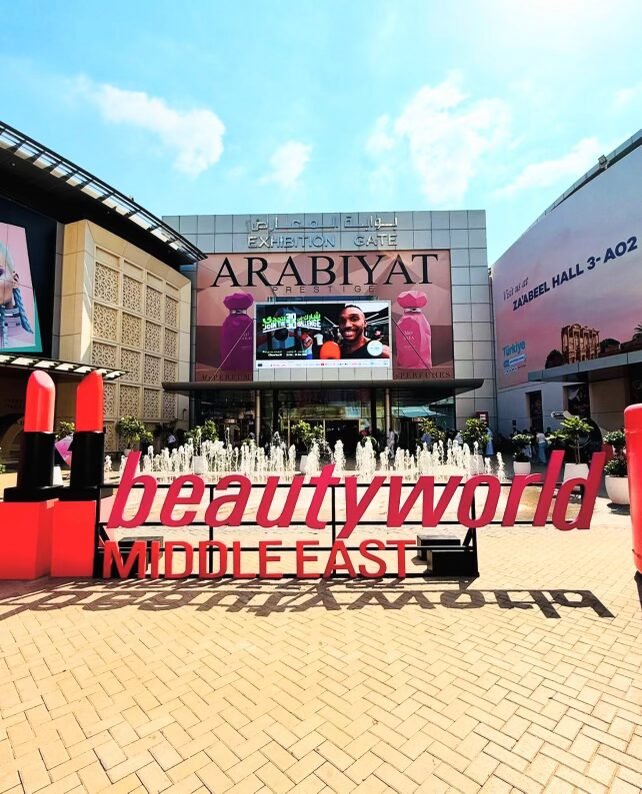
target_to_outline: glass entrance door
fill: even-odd
[[[359,420],[325,420],[325,438],[333,451],[338,440],[342,441],[344,449],[344,453],[346,457],[354,457],[356,453],[356,447],[359,440]]]

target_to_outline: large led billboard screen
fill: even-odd
[[[354,367],[386,367],[394,380],[445,380],[454,378],[450,251],[416,250],[398,251],[301,252],[213,254],[197,266],[196,375],[197,381],[252,380],[255,372],[265,368],[312,367],[321,374],[322,367],[333,367],[337,373],[351,359]],[[284,315],[299,316],[308,312],[321,314],[321,329],[295,329],[285,338],[284,329],[275,328],[276,333],[263,330],[262,322],[268,316],[285,325]],[[358,345],[353,345],[347,319],[342,332],[340,312],[353,305],[367,325]],[[355,354],[357,348],[370,346],[370,353]],[[279,342],[289,346],[290,352],[279,348]],[[321,358],[322,344],[329,343]]]
[[[640,186],[642,182],[642,148],[638,148],[585,185],[538,221],[493,266],[493,296],[495,313],[499,388],[514,386],[527,382],[529,372],[635,350],[642,349],[642,225],[640,207]]]
[[[318,302],[302,301],[289,304],[256,304],[255,363],[257,368],[309,367],[391,367],[390,302],[374,301],[353,302],[339,301]]]

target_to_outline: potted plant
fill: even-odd
[[[427,434],[430,436],[432,445],[433,444],[445,441],[446,434],[436,423],[434,419],[428,418],[423,418],[418,421],[422,439]]]
[[[468,445],[472,454],[475,456],[475,465],[478,472],[484,472],[484,462],[483,457],[489,437],[486,423],[483,419],[470,418],[466,420],[465,426],[461,433],[464,443]],[[477,450],[475,453],[475,444],[477,444]]]
[[[588,441],[592,428],[590,424],[580,417],[576,416],[571,416],[564,419],[560,424],[558,435],[564,441],[566,449],[571,453],[573,459],[573,463],[566,463],[564,470],[564,481],[577,477],[584,477],[588,476],[588,464],[581,462],[581,451]]]
[[[624,432],[620,430],[612,431],[606,433],[603,438],[603,442],[611,446],[613,450],[613,456],[615,457],[622,456],[625,445],[625,436]]]
[[[628,482],[628,467],[625,448],[625,437],[623,431],[612,431],[604,435],[604,442],[611,445],[614,451],[614,458],[607,462],[604,468],[605,478],[605,483],[607,494],[612,503],[619,505],[630,505]]]
[[[142,436],[147,431],[142,421],[135,417],[131,416],[126,416],[120,418],[116,425],[116,431],[122,439],[125,446],[124,454],[127,456],[132,449],[138,444]]]
[[[203,426],[197,425],[189,430],[186,434],[186,439],[192,441],[193,448],[192,467],[195,474],[202,474],[206,473],[207,467],[205,456],[202,453],[203,433]]]
[[[141,433],[139,441],[139,448],[142,453],[146,454],[149,446],[153,445],[154,438],[152,432],[146,429]]]
[[[533,439],[532,435],[525,433],[519,433],[512,436],[511,440],[513,447],[513,469],[515,475],[527,475],[531,473],[531,455],[528,454],[527,450],[530,451]]]
[[[488,431],[485,421],[481,419],[470,418],[466,420],[464,429],[461,432],[464,441],[470,448],[474,452],[474,445],[476,442],[481,455],[488,441]]]
[[[313,443],[317,438],[309,423],[303,420],[301,420],[291,427],[291,436],[305,449],[305,454],[301,454],[300,467],[300,471],[304,473],[308,455]]]
[[[214,442],[218,440],[218,433],[216,423],[211,419],[207,419],[203,424],[201,428],[201,440],[204,441]]]

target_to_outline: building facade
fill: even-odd
[[[302,419],[323,427],[328,440],[345,439],[349,452],[364,429],[380,435],[392,430],[408,445],[416,439],[418,418],[429,416],[449,429],[462,425],[466,418],[482,414],[496,426],[493,329],[487,265],[485,215],[484,211],[420,212],[167,216],[163,220],[206,254],[194,274],[192,373],[188,382],[164,386],[192,396],[195,422],[212,417],[234,442],[252,433],[265,440],[276,432],[290,441],[292,425]]]
[[[601,157],[598,164],[572,186],[492,266],[492,284],[496,327],[499,430],[506,435],[514,429],[555,427],[560,415],[565,411],[592,419],[603,431],[620,428],[624,407],[642,400],[642,287],[639,277],[642,266],[642,227],[640,209],[642,194],[642,132],[638,133],[609,155]]]
[[[115,451],[120,447],[115,428],[119,416],[139,416],[153,433],[162,425],[188,428],[188,397],[163,391],[161,383],[186,380],[190,370],[191,280],[180,272],[203,256],[194,246],[137,204],[91,174],[9,126],[0,123],[0,458],[13,464],[19,455],[27,377],[32,369],[47,369],[57,385],[56,420],[74,420],[76,387],[82,375],[96,369],[104,375],[106,451]]]

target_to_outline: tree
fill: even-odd
[[[461,432],[464,442],[470,447],[471,451],[474,449],[474,444],[477,443],[480,454],[484,453],[487,442],[489,438],[486,424],[483,419],[470,418],[466,420],[464,429]]]
[[[313,429],[309,423],[301,419],[300,421],[291,427],[291,435],[305,447],[306,452],[308,454],[315,440],[320,447],[325,443],[322,427],[318,426]]]
[[[423,418],[419,420],[419,425],[422,435],[428,433],[431,437],[433,444],[445,440],[445,433],[436,423],[434,419],[428,418]]]
[[[218,440],[218,433],[216,423],[211,419],[207,419],[204,423],[202,427],[202,431],[201,435],[202,441],[207,441],[214,442]]]
[[[132,449],[138,444],[142,436],[147,431],[142,421],[135,417],[131,416],[126,416],[120,418],[116,425],[116,430],[123,440],[126,449]]]
[[[576,416],[571,416],[563,420],[558,431],[558,435],[564,439],[567,448],[573,451],[576,465],[580,463],[581,453],[581,449],[588,441],[592,428],[590,424],[580,417]]]

